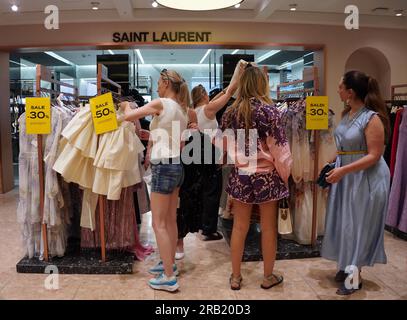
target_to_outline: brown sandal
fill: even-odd
[[[263,282],[261,285],[261,288],[264,289],[269,289],[282,283],[284,279],[282,278],[284,277],[273,274],[269,275],[271,276],[264,277]],[[264,285],[265,282],[271,283],[271,285]],[[275,280],[275,282],[272,281]]]
[[[240,290],[241,288],[241,284],[243,280],[241,275],[237,278],[234,277],[233,274],[230,276],[229,283],[230,281],[231,290]]]

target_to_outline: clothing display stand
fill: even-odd
[[[111,94],[121,97],[121,86],[115,82],[108,78],[108,72],[106,67],[102,64],[98,64],[97,69],[97,92],[99,96],[107,91],[113,93]],[[99,211],[100,231],[101,249],[102,263],[106,262],[106,249],[105,228],[104,207],[104,203],[103,199],[100,194],[98,198],[99,206]],[[101,85],[105,82],[115,87],[118,91],[117,93],[113,91],[104,89]],[[99,136],[98,138],[98,145],[99,143]]]
[[[15,269],[19,273],[35,273],[44,274],[47,267],[51,265],[57,267],[59,274],[133,274],[134,255],[124,252],[112,252],[106,253],[106,243],[104,237],[105,232],[104,227],[104,203],[99,195],[100,217],[101,221],[102,251],[102,259],[100,259],[100,254],[94,250],[82,250],[75,245],[68,243],[64,257],[48,257],[48,251],[44,256],[44,262],[36,258],[30,259],[26,256],[18,262]],[[43,66],[37,64],[36,85],[36,95],[40,96],[44,93],[54,95],[55,98],[59,96],[61,87],[68,87],[74,89],[75,94],[66,93],[62,93],[66,96],[73,97],[75,101],[79,103],[78,89],[70,84],[64,83],[53,79],[51,71]],[[42,136],[38,136],[38,141],[40,188],[40,208],[41,216],[43,216],[44,200],[44,175],[42,159],[43,158],[42,143],[43,145]],[[109,79],[101,72],[102,68],[101,66],[98,74],[98,94],[100,94],[106,89],[102,87],[102,82],[107,82],[118,87],[118,85]],[[50,83],[55,87],[51,89],[41,88],[41,81],[45,81]],[[47,226],[43,224],[41,229],[46,230]],[[45,238],[43,244],[48,244],[48,239]],[[121,90],[118,90],[119,93],[114,93],[116,96],[121,94]],[[46,237],[47,233],[43,231],[42,234]],[[49,247],[45,245],[44,248]]]
[[[391,88],[391,100],[387,100],[386,103],[392,106],[407,106],[407,84],[400,84],[398,85],[392,85]],[[386,224],[385,229],[399,238],[404,240],[407,241],[407,233],[405,233],[401,231],[395,227],[390,226]],[[404,91],[402,92],[395,92],[399,90]]]
[[[312,204],[312,218],[311,245],[302,245],[293,240],[283,239],[279,237],[278,241],[277,256],[277,260],[319,257],[322,244],[322,237],[317,237],[317,223],[318,219],[317,212],[318,206],[317,189],[318,187],[316,183],[312,183],[312,193],[313,197]],[[320,86],[317,66],[304,70],[303,80],[298,80],[291,82],[281,84],[277,86],[277,96],[279,101],[295,101],[310,96],[317,96],[320,92]],[[257,261],[262,259],[261,248],[261,233],[259,223],[252,223],[248,232],[243,257],[243,261]],[[313,130],[312,134],[314,135],[313,143],[313,147],[315,151],[314,160],[314,181],[316,181],[319,174],[318,170],[320,141],[320,135],[318,130]],[[230,243],[233,221],[228,219],[221,219],[219,226],[223,232],[228,243]],[[283,90],[286,87],[290,87],[293,89]]]

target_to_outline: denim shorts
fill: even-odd
[[[152,177],[151,186],[151,192],[154,192],[162,194],[169,194],[182,185],[184,178],[184,170],[182,164],[163,164],[151,164]]]

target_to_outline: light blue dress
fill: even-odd
[[[347,174],[337,183],[331,186],[327,207],[325,233],[321,252],[321,256],[327,259],[337,261],[339,270],[345,270],[347,266],[371,266],[375,263],[386,263],[387,259],[384,249],[384,236],[385,218],[387,210],[390,184],[390,172],[383,156],[377,163],[367,169]],[[350,121],[347,114],[335,130],[335,138],[338,151],[363,151],[367,149],[364,131],[371,117],[376,113],[364,107]],[[340,167],[361,159],[366,154],[355,154],[353,155],[338,155],[336,161],[336,167]]]

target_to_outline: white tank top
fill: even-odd
[[[201,106],[194,109],[197,115],[198,122],[198,126],[200,130],[211,129],[216,130],[218,127],[218,123],[216,118],[211,120],[210,118],[209,120],[205,114],[204,109],[205,106]]]
[[[154,116],[150,124],[150,132],[153,143],[150,158],[152,160],[156,160],[180,157],[181,151],[181,134],[187,129],[188,117],[179,104],[175,101],[169,98],[161,98],[163,109],[159,116]]]

